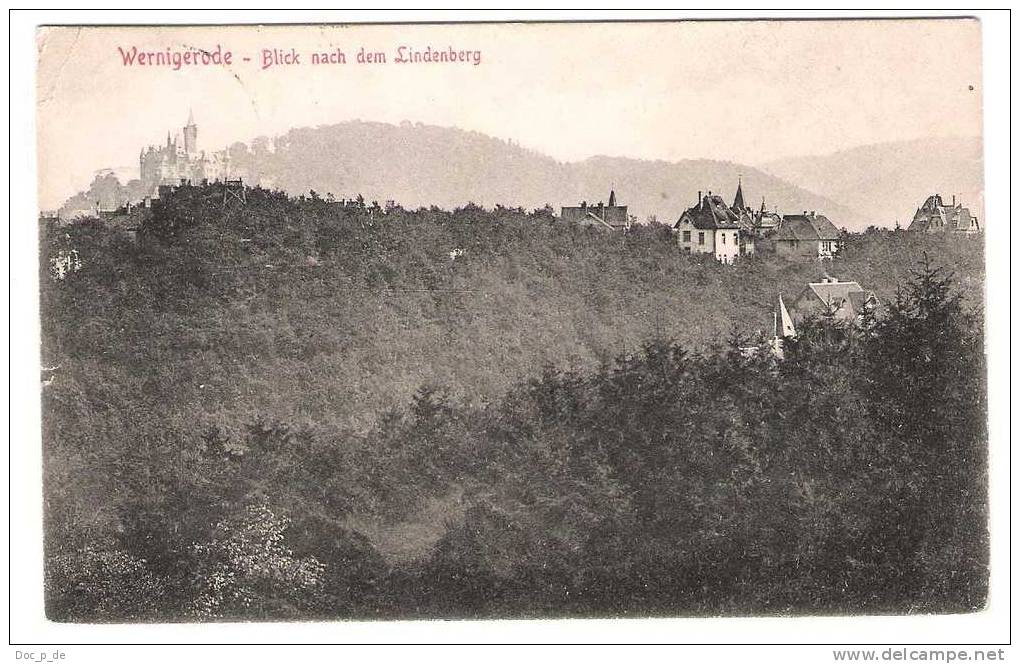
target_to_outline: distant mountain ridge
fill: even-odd
[[[392,200],[408,208],[434,205],[448,209],[472,202],[479,205],[533,208],[549,205],[556,209],[585,200],[594,203],[607,200],[610,189],[615,189],[620,204],[628,205],[630,214],[643,222],[652,217],[663,223],[673,223],[687,207],[695,203],[699,191],[720,193],[730,201],[741,176],[748,203],[758,207],[764,195],[769,206],[787,212],[814,209],[824,212],[839,225],[855,226],[860,223],[849,208],[750,166],[705,159],[670,162],[601,156],[565,163],[520,145],[476,132],[406,122],[399,125],[354,121],[333,125],[294,129],[276,138],[259,137],[247,144],[236,143],[228,148],[232,174],[297,195],[314,189],[320,195],[331,193],[338,198],[362,195],[367,200]]]
[[[293,129],[275,138],[262,137],[227,147],[231,175],[296,195],[311,191],[340,198],[362,196],[368,201],[393,201],[408,208],[433,205],[448,209],[471,203],[480,205],[534,208],[550,205],[558,211],[561,206],[608,200],[610,188],[640,223],[652,218],[671,225],[704,192],[712,191],[732,202],[739,177],[747,204],[758,209],[764,196],[767,207],[786,214],[817,210],[838,226],[858,231],[872,224],[890,226],[898,219],[903,226],[926,195],[940,190],[948,200],[956,192],[983,218],[979,198],[981,190],[980,141],[961,138],[959,145],[890,144],[870,146],[824,156],[778,160],[755,166],[711,159],[692,159],[670,162],[598,155],[578,162],[562,162],[518,144],[472,131],[406,122],[399,124],[353,121],[338,124]],[[74,209],[94,209],[95,200],[107,209],[139,196],[137,180],[121,186],[109,174],[67,202],[61,212],[69,217]],[[955,170],[947,164],[963,164]]]
[[[954,196],[972,211],[984,227],[982,141],[976,137],[919,139],[863,146],[826,155],[799,157],[771,161],[760,165],[763,170],[811,190],[821,192],[847,206],[855,209],[855,215],[865,217],[870,224],[890,226],[897,222],[906,228],[916,210],[930,194],[940,193],[948,203]]]

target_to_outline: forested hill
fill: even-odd
[[[289,198],[254,189],[245,208],[222,214],[218,194],[200,201],[201,188],[193,188],[195,201],[182,193],[146,231],[137,248],[124,236],[87,223],[62,230],[51,242],[76,247],[84,266],[53,291],[74,301],[54,308],[54,337],[75,350],[46,346],[44,364],[58,364],[60,351],[84,361],[90,357],[133,371],[144,364],[150,389],[169,389],[175,403],[192,403],[205,419],[220,420],[237,408],[284,418],[356,418],[405,402],[423,383],[443,384],[460,396],[484,400],[549,364],[592,367],[637,348],[652,335],[674,340],[696,350],[727,342],[731,335],[771,331],[773,307],[780,292],[791,302],[807,282],[830,272],[838,278],[856,280],[888,302],[926,251],[956,271],[976,303],[981,293],[981,256],[978,243],[945,244],[937,240],[894,234],[852,239],[846,258],[833,264],[791,263],[768,258],[728,266],[680,254],[666,228],[640,228],[627,235],[605,235],[561,223],[547,213],[468,207],[454,211],[344,210],[321,200]],[[332,387],[341,375],[343,389]]]
[[[985,598],[983,361],[980,323],[983,276],[982,238],[943,239],[886,232],[851,237],[845,257],[830,263],[789,263],[767,256],[730,266],[681,254],[665,228],[609,235],[563,223],[547,211],[344,208],[323,200],[250,189],[244,206],[197,186],[163,201],[135,241],[93,219],[43,229],[41,292],[48,616],[58,620],[112,620],[505,615],[976,610]],[[770,329],[777,294],[791,298],[824,271],[875,291],[885,306],[874,332],[805,327],[781,369],[732,353],[734,339]],[[924,256],[956,277],[913,276]]]

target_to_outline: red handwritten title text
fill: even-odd
[[[439,47],[427,46],[423,48],[404,45],[398,46],[391,52],[361,48],[348,52],[339,47],[303,53],[292,47],[262,48],[252,55],[236,54],[218,44],[214,48],[205,49],[194,47],[177,48],[169,47],[158,50],[140,49],[136,46],[117,47],[123,67],[166,67],[176,71],[203,66],[229,66],[234,64],[250,63],[264,70],[278,67],[358,64],[363,65],[410,64],[466,64],[477,66],[482,63],[482,51],[445,46]]]

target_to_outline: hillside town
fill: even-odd
[[[671,228],[682,253],[711,255],[720,263],[728,265],[756,256],[756,246],[768,246],[776,256],[793,261],[833,261],[845,247],[845,230],[841,230],[825,215],[814,210],[783,215],[767,208],[765,196],[756,210],[746,204],[740,178],[731,205],[720,194],[699,191],[696,203],[682,212]],[[779,294],[773,311],[773,326],[767,347],[777,359],[783,359],[784,341],[797,336],[797,322],[812,317],[828,317],[847,323],[859,322],[879,305],[874,292],[866,290],[856,281],[842,281],[827,274],[820,281],[807,283],[789,309]],[[916,212],[907,232],[973,235],[981,230],[976,217],[954,197],[948,206],[939,194],[932,194]],[[628,206],[618,204],[615,190],[610,190],[607,204],[582,201],[578,206],[562,207],[560,216],[563,221],[609,232],[627,232],[635,221],[628,213]],[[759,353],[759,346],[748,346],[741,349],[745,357]]]
[[[838,257],[845,244],[845,230],[841,230],[824,214],[815,210],[784,214],[768,209],[764,196],[758,209],[746,206],[742,183],[739,179],[732,204],[728,204],[722,196],[711,191],[698,192],[696,203],[682,212],[672,227],[679,249],[686,254],[709,254],[722,264],[732,264],[740,259],[753,257],[765,245],[778,256],[790,260],[831,260]],[[981,232],[981,225],[969,209],[952,197],[952,204],[946,205],[940,194],[931,194],[917,210],[907,232],[973,235]],[[579,205],[561,208],[561,220],[605,231],[628,231],[636,221],[628,212],[628,206],[618,204],[615,190],[610,190],[608,204],[582,201]]]
[[[756,208],[748,204],[739,175],[732,203],[712,190],[698,191],[694,204],[681,211],[670,227],[679,251],[688,255],[707,255],[727,266],[768,252],[787,261],[831,261],[838,258],[845,245],[846,229],[841,229],[822,212],[815,210],[785,213],[768,206],[764,195]],[[144,147],[139,154],[139,180],[144,196],[138,201],[127,200],[115,209],[106,209],[97,201],[90,215],[124,231],[137,241],[139,231],[162,204],[198,188],[212,192],[223,208],[246,204],[246,186],[241,178],[230,179],[227,151],[207,153],[198,149],[198,127],[190,110],[187,121],[177,133],[167,132],[165,145]],[[855,281],[842,281],[826,274],[817,282],[807,283],[788,308],[781,295],[777,295],[769,344],[775,357],[781,358],[783,341],[796,336],[797,322],[809,317],[829,316],[842,321],[858,321],[879,304],[876,296]],[[906,232],[966,236],[982,232],[980,222],[954,194],[947,205],[941,194],[932,194],[918,207]],[[607,201],[590,202],[584,199],[575,206],[561,206],[559,218],[563,222],[610,233],[627,233],[639,222],[618,199],[615,189],[610,189]],[[367,204],[361,194],[351,198],[327,198],[330,205],[353,209],[364,209],[384,215],[398,205],[393,201]],[[81,262],[69,254],[52,267],[57,278],[62,279]],[[462,256],[465,250],[458,248],[450,251],[451,261]],[[43,213],[40,218],[60,221],[54,213]],[[748,353],[757,352],[757,347],[743,349]]]
[[[837,257],[844,243],[839,219],[831,220],[823,211],[809,210],[783,212],[766,204],[767,195],[762,195],[760,205],[751,205],[745,194],[740,176],[731,203],[716,191],[699,191],[692,206],[677,211],[670,223],[681,251],[687,254],[708,254],[725,265],[766,251],[791,260],[809,259],[825,260]],[[111,220],[139,222],[153,202],[183,186],[199,186],[241,182],[241,176],[232,174],[228,150],[208,151],[199,148],[199,128],[190,110],[187,119],[179,129],[167,131],[164,144],[143,146],[138,155],[138,178],[114,206],[93,198],[83,209],[70,213],[42,212],[42,218],[90,216]],[[971,235],[983,232],[982,225],[969,207],[952,195],[949,204],[940,193],[933,193],[916,209],[907,228],[908,232]],[[563,221],[610,232],[626,232],[639,221],[619,199],[615,188],[611,188],[607,201],[584,200],[573,206],[561,206],[559,216]],[[343,205],[355,207],[360,196],[342,200]],[[397,203],[388,200],[385,207],[393,207]]]

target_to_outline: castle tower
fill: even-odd
[[[189,155],[197,154],[197,134],[198,130],[193,117],[193,113],[189,108],[189,114],[188,119],[183,131],[184,139],[184,151]]]

